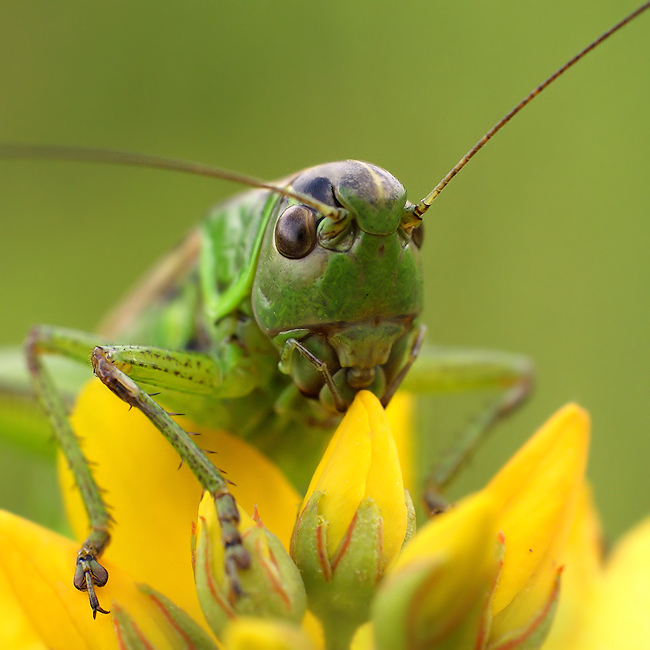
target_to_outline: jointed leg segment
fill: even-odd
[[[476,350],[458,350],[423,346],[416,363],[402,385],[410,391],[422,394],[463,392],[485,390],[499,390],[499,394],[487,406],[461,433],[429,474],[424,495],[425,504],[432,515],[445,507],[440,494],[468,461],[473,453],[495,424],[515,410],[528,397],[533,385],[533,365],[526,357],[497,352]]]
[[[226,552],[226,569],[236,592],[240,589],[236,569],[248,568],[250,560],[248,553],[242,546],[242,539],[238,529],[239,513],[234,499],[228,490],[226,481],[184,430],[172,419],[170,415],[128,376],[120,370],[109,360],[110,347],[96,346],[91,359],[96,376],[115,394],[128,404],[140,409],[164,436],[195,475],[204,490],[210,493],[215,502],[222,532],[222,539]]]
[[[25,345],[28,366],[32,379],[34,391],[41,407],[51,422],[57,444],[64,455],[80,492],[87,513],[91,531],[78,553],[74,581],[75,588],[87,591],[94,618],[97,612],[109,613],[100,606],[95,591],[95,586],[100,587],[107,583],[108,573],[101,565],[98,560],[110,540],[109,526],[111,522],[111,517],[102,497],[101,492],[90,471],[88,462],[80,448],[78,440],[70,424],[62,401],[51,376],[41,359],[43,354],[55,352],[79,359],[79,354],[61,352],[59,336],[63,332],[56,333],[48,328],[34,327],[28,336]],[[77,338],[79,348],[87,349],[90,341]]]
[[[234,498],[229,493],[226,481],[189,436],[151,396],[136,383],[140,375],[147,381],[157,377],[159,386],[168,384],[168,368],[159,368],[151,360],[163,357],[174,367],[186,369],[174,373],[174,383],[190,391],[198,371],[204,381],[195,382],[196,393],[206,393],[223,379],[215,361],[206,356],[190,352],[171,352],[149,348],[128,348],[130,363],[122,364],[134,377],[128,375],[116,365],[123,357],[124,348],[99,345],[95,337],[74,331],[38,326],[31,331],[26,342],[26,355],[35,393],[54,430],[55,438],[67,461],[80,492],[88,517],[91,532],[79,551],[73,584],[76,588],[88,591],[94,618],[97,612],[107,613],[99,604],[95,588],[105,585],[109,575],[98,561],[110,540],[111,517],[68,419],[65,408],[42,358],[46,354],[60,355],[86,363],[90,360],[96,375],[120,399],[141,410],[166,438],[193,472],[203,489],[209,492],[214,500],[221,525],[226,561],[226,570],[235,593],[239,591],[238,570],[248,567],[250,559],[238,530],[239,514]]]

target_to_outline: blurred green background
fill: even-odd
[[[597,0],[587,3],[514,1],[320,2],[196,0],[192,2],[114,0],[110,2],[3,0],[0,10],[0,140],[109,147],[197,160],[272,179],[312,164],[351,157],[379,163],[402,180],[414,200],[424,195],[483,133],[529,91],[576,52],[635,7],[635,0]],[[590,473],[608,533],[612,538],[650,511],[650,221],[648,217],[650,15],[646,15],[590,56],[529,107],[454,181],[427,215],[426,312],[430,340],[441,343],[528,353],[537,363],[538,385],[532,402],[494,435],[453,490],[455,495],[477,486],[558,406],[575,399],[591,411],[594,423]],[[40,322],[90,329],[144,271],[182,236],[212,203],[240,189],[229,184],[167,173],[76,164],[1,162],[0,173],[0,344],[18,344],[32,324]],[[0,504],[50,524],[53,474],[46,460],[24,465],[26,454],[4,442],[0,454]],[[436,399],[423,406],[426,432],[454,428],[474,412],[464,401]]]

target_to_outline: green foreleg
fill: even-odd
[[[221,534],[226,556],[226,569],[235,592],[239,591],[237,569],[247,568],[250,561],[249,555],[242,545],[242,539],[238,529],[239,514],[236,502],[228,490],[226,481],[184,430],[177,424],[163,408],[159,405],[127,375],[116,367],[110,359],[111,348],[103,347],[96,347],[92,356],[92,363],[96,375],[110,390],[128,404],[141,410],[171,444],[196,477],[204,491],[209,492],[215,502],[217,513],[221,526]]]
[[[91,361],[96,375],[115,394],[130,405],[139,408],[168,440],[195,475],[203,489],[210,493],[215,502],[222,529],[222,539],[226,552],[226,569],[236,593],[239,585],[237,570],[248,566],[249,557],[242,545],[238,529],[239,515],[235,501],[228,491],[227,482],[186,433],[136,382],[201,395],[212,394],[216,397],[245,395],[255,385],[256,377],[250,372],[240,346],[226,344],[220,359],[193,352],[175,352],[153,348],[125,346],[100,346],[94,336],[69,330],[38,326],[31,331],[26,344],[28,364],[36,394],[54,429],[57,441],[67,460],[80,491],[92,531],[79,553],[74,583],[78,589],[88,589],[93,613],[105,611],[99,606],[94,587],[104,585],[109,575],[97,561],[110,539],[108,529],[111,520],[99,488],[93,478],[68,419],[64,405],[41,359],[43,354],[54,354],[84,362]]]

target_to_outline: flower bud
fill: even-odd
[[[302,506],[292,540],[292,556],[302,572],[309,599],[310,608],[323,622],[326,634],[349,639],[357,627],[368,619],[370,604],[380,579],[397,556],[406,536],[410,520],[397,452],[383,408],[375,396],[367,391],[361,391],[356,397],[332,439],[315,473]]]
[[[583,489],[589,439],[589,417],[583,410],[574,405],[568,405],[549,419],[494,477],[483,491],[493,497],[499,509],[499,526],[505,537],[504,566],[492,604],[493,618],[489,644],[496,646],[519,647],[533,635],[542,639],[550,629],[557,599],[562,561]]]
[[[373,616],[375,643],[378,650],[400,650],[472,648],[484,647],[479,643],[489,623],[489,600],[498,573],[500,548],[498,543],[497,508],[489,496],[480,493],[459,503],[457,507],[431,520],[405,547],[381,586],[373,604]]]
[[[226,624],[241,615],[269,618],[278,618],[300,623],[306,608],[306,596],[300,573],[277,537],[268,531],[260,521],[255,521],[240,509],[240,527],[244,547],[252,557],[249,568],[238,570],[239,585],[233,587],[224,567],[225,556],[221,535],[221,528],[213,500],[207,492],[200,503],[194,559],[197,593],[206,618],[217,636],[221,635]]]

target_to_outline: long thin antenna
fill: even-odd
[[[310,196],[294,191],[282,186],[228,170],[190,161],[180,160],[152,155],[93,148],[57,145],[37,145],[6,143],[0,143],[0,159],[24,159],[103,163],[177,171],[229,181],[257,188],[266,189],[297,200],[317,210],[325,216],[337,221],[344,217],[345,210],[330,206]]]
[[[595,40],[561,67],[547,79],[528,94],[525,98],[497,123],[474,145],[444,177],[427,196],[422,199],[413,209],[414,214],[419,217],[429,209],[433,201],[456,175],[493,136],[530,102],[554,81],[588,53],[628,23],[634,19],[650,7],[650,1],[641,6]]]

